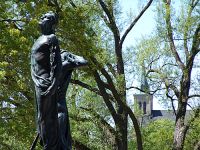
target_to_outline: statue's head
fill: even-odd
[[[40,28],[41,26],[42,33],[47,35],[52,34],[55,32],[55,26],[57,25],[58,21],[58,16],[54,13],[51,11],[47,12],[46,14],[42,15],[42,16],[39,22]]]

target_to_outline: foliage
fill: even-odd
[[[79,88],[73,85],[71,85],[68,92],[67,97],[69,112],[71,128],[72,135],[73,139],[85,144],[92,149],[113,149],[114,142],[112,141],[114,137],[113,137],[112,133],[110,133],[108,126],[108,124],[103,124],[106,123],[101,121],[104,120],[109,121],[111,117],[104,103],[102,103],[102,99],[95,94],[89,91],[82,88]]]
[[[59,14],[60,20],[57,32],[62,50],[63,48],[76,54],[81,55],[89,61],[89,66],[81,71],[75,71],[72,82],[75,86],[70,86],[67,98],[73,139],[83,144],[90,149],[127,149],[128,114],[135,128],[135,133],[133,139],[130,143],[135,148],[142,149],[142,140],[139,126],[132,109],[128,106],[126,98],[126,86],[129,82],[124,78],[127,74],[125,68],[126,62],[122,48],[127,35],[146,10],[151,5],[152,0],[149,1],[136,18],[131,21],[126,29],[121,26],[121,22],[119,4],[117,0],[79,1],[64,0],[32,1],[18,1],[12,0],[10,1],[0,2],[1,7],[0,10],[0,29],[1,33],[0,42],[0,106],[0,134],[0,147],[11,149],[21,149],[29,147],[35,135],[35,123],[34,88],[31,80],[29,60],[31,46],[39,35],[37,20],[44,12],[51,10],[55,11]],[[147,71],[147,75],[151,81],[152,89],[163,95],[167,94],[168,98],[176,99],[180,99],[173,87],[177,89],[183,89],[179,83],[182,83],[181,79],[188,70],[182,70],[176,60],[170,44],[168,34],[170,27],[166,22],[170,9],[161,4],[158,10],[158,18],[159,18],[156,35],[143,40],[138,49],[140,54],[138,57],[139,65],[145,64]],[[176,15],[171,17],[175,39],[187,39],[174,43],[177,47],[177,51],[183,63],[187,65],[187,60],[189,55],[183,53],[183,48],[187,46],[190,54],[194,54],[192,50],[195,32],[198,24],[198,12],[196,8],[190,13],[190,9],[185,0],[181,9]],[[172,143],[171,138],[171,133],[170,122],[161,120],[152,123],[144,129],[143,134],[144,144],[144,148],[149,149],[151,143],[156,146],[154,142],[160,141],[159,146],[166,145],[167,148],[172,148],[166,143]],[[192,131],[188,131],[193,135],[187,139],[198,137]],[[156,140],[162,132],[164,140]],[[166,133],[164,129],[170,130]]]
[[[172,149],[173,135],[173,128],[174,122],[169,120],[161,119],[159,120],[153,121],[149,124],[143,128],[144,147],[144,149],[149,150],[149,149],[156,150],[160,149],[162,146],[163,150],[167,150]]]
[[[158,150],[162,147],[165,150],[173,149],[172,148],[173,139],[174,125],[174,121],[166,119],[160,119],[158,120],[154,120],[150,122],[142,128],[142,132],[144,144],[144,149],[147,150],[151,149],[154,150]],[[189,150],[194,149],[194,147],[197,143],[199,140],[200,132],[199,134],[200,128],[199,124],[200,122],[198,116],[195,121],[192,124],[188,132],[184,146],[184,150]],[[132,149],[136,148],[136,143],[132,140],[130,140],[129,144],[130,149]]]
[[[200,136],[200,121],[198,116],[196,119],[192,124],[190,128],[186,137],[185,146],[184,144],[184,149],[187,150],[194,149],[195,145],[199,142]]]
[[[8,1],[4,2],[0,2],[2,7],[0,18],[1,33],[0,44],[0,85],[0,103],[1,107],[0,116],[1,119],[0,124],[1,135],[0,138],[2,138],[0,145],[4,146],[5,148],[12,149],[14,148],[19,149],[24,149],[24,147],[29,147],[35,135],[35,115],[34,108],[33,93],[29,69],[29,52],[31,44],[33,41],[32,37],[28,36],[33,32],[29,31],[33,21],[21,31],[20,25],[15,21],[9,21],[9,19],[20,20],[19,15],[20,8],[16,11],[16,6],[14,1]]]

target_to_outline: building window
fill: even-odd
[[[140,111],[142,108],[142,103],[140,101],[138,104],[139,106]]]
[[[146,102],[143,102],[143,113],[146,114]]]

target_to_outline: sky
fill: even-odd
[[[135,39],[141,38],[143,34],[143,36],[151,33],[155,27],[155,23],[154,19],[155,13],[152,11],[156,9],[155,8],[152,4],[146,11],[133,28],[128,35],[125,41],[124,45],[127,46],[135,44]],[[120,0],[120,3],[122,10],[121,10],[123,14],[124,19],[131,13],[135,16],[136,16],[140,13],[139,12],[138,8],[141,8],[141,5],[143,4],[143,7],[146,3],[142,3],[140,1],[136,0]]]

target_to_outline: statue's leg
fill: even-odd
[[[58,103],[58,119],[59,123],[60,137],[62,150],[70,150],[72,149],[71,142],[71,135],[69,123],[68,113],[67,109],[65,96],[65,92],[63,93],[59,93],[59,99],[57,105]]]
[[[72,70],[66,70],[65,67],[63,67],[61,79],[60,77],[60,83],[58,93],[58,99],[57,103],[58,109],[58,118],[59,126],[60,136],[60,140],[61,150],[70,150],[72,149],[71,138],[70,126],[68,112],[66,102],[66,94],[70,79],[71,79],[71,76]]]
[[[42,140],[44,150],[58,150],[60,149],[59,142],[59,135],[58,126],[57,107],[57,100],[55,96],[56,95],[48,96],[43,96],[39,93],[41,93],[41,90],[37,88],[36,87],[36,91],[38,110],[38,127],[40,136]]]
[[[73,149],[72,148],[72,141],[71,136],[70,125],[68,111],[67,106],[66,108],[66,123],[67,121],[66,126],[66,132],[65,137],[67,140],[67,146],[69,150]]]

